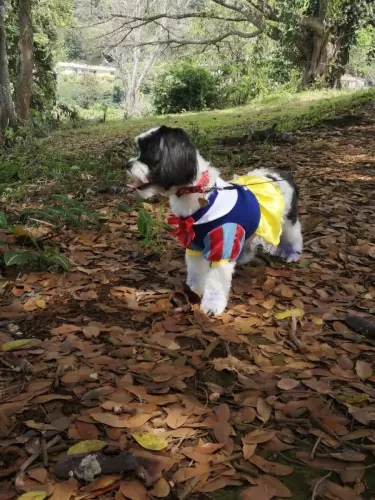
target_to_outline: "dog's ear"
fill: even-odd
[[[190,140],[187,134],[183,129],[177,128],[172,128],[163,126],[159,129],[160,139],[160,154],[158,168],[153,171],[153,181],[167,190],[174,186],[180,186],[187,185],[193,182],[197,175],[197,152]]]

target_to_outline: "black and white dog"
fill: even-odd
[[[202,297],[201,310],[208,315],[219,315],[226,309],[232,278],[236,263],[243,264],[250,261],[260,246],[268,253],[290,262],[296,261],[300,258],[303,243],[300,222],[298,218],[298,190],[291,177],[284,172],[264,168],[250,171],[247,176],[239,177],[228,183],[220,179],[218,170],[205,161],[194,147],[185,131],[181,129],[163,126],[149,130],[135,138],[138,156],[129,160],[126,165],[127,174],[135,181],[127,186],[137,190],[140,196],[146,199],[155,195],[169,196],[171,210],[174,216],[170,221],[178,226],[174,233],[186,248],[187,284],[191,289]]]

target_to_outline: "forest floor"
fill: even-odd
[[[290,136],[250,142],[241,133],[218,134],[196,133],[201,148],[221,169],[224,178],[262,166],[282,168],[293,173],[300,188],[300,212],[306,246],[300,263],[291,265],[267,259],[237,270],[228,310],[216,320],[204,316],[193,298],[183,287],[185,276],[183,251],[166,231],[153,236],[146,247],[140,244],[137,226],[139,208],[157,219],[160,204],[138,204],[127,191],[85,192],[90,209],[100,212],[101,227],[77,228],[41,223],[27,229],[40,241],[59,246],[72,264],[67,273],[4,270],[0,285],[0,500],[11,500],[26,492],[40,492],[24,499],[133,499],[269,499],[273,498],[362,500],[375,498],[375,337],[374,326],[375,298],[375,103],[369,101],[351,111],[345,110],[311,125],[306,123]],[[26,206],[43,207],[45,193],[56,190],[52,177],[9,199],[6,211],[13,215]],[[100,137],[79,130],[65,133],[65,147],[75,154],[70,166],[79,168],[77,152],[99,155]],[[100,155],[116,165],[134,138],[126,127],[110,142],[108,135]],[[365,336],[358,321],[348,321],[348,314],[371,320]],[[3,234],[0,239],[15,245],[16,235]],[[93,173],[80,179],[94,185]],[[40,146],[29,167],[38,163]],[[78,467],[84,456],[76,453],[89,453],[90,458]],[[70,195],[78,192],[72,180]],[[13,156],[7,166],[17,164]],[[88,141],[95,151],[87,152]],[[67,480],[74,469],[76,477]]]

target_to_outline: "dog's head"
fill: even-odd
[[[127,186],[136,189],[143,198],[148,198],[154,195],[159,194],[168,196],[176,192],[178,187],[190,185],[197,177],[198,163],[197,152],[185,131],[179,128],[173,128],[163,126],[149,130],[135,138],[138,156],[129,160],[126,165],[127,175],[135,181]]]

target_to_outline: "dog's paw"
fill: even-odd
[[[280,246],[279,244],[277,255],[283,260],[289,263],[300,261],[299,260],[301,256],[301,253],[296,251],[296,249],[290,244],[281,244]]]
[[[221,292],[216,290],[207,290],[204,294],[201,304],[201,308],[202,312],[209,316],[217,316],[223,313],[227,306],[227,299],[225,295]]]

